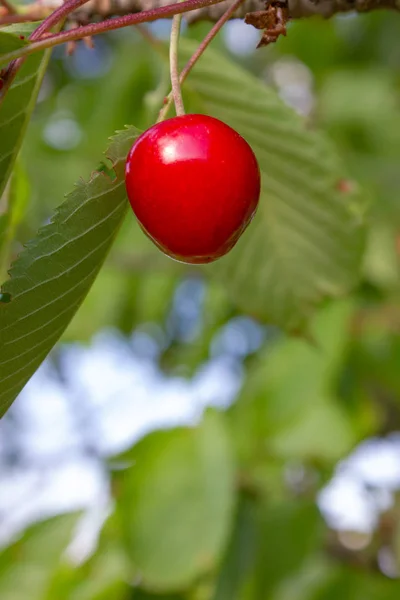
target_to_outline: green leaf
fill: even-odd
[[[271,438],[270,444],[274,454],[289,458],[323,460],[333,462],[342,457],[351,450],[357,439],[345,411],[339,406],[335,398],[330,396],[324,397],[322,395],[318,398],[309,397],[310,407],[304,409],[304,413],[299,417],[298,421],[287,427]]]
[[[3,28],[0,32],[0,54],[4,54],[15,50],[24,46],[28,43],[25,39],[21,39],[19,35],[10,32]]]
[[[254,498],[249,495],[243,493],[240,498],[237,511],[236,520],[225,556],[218,576],[214,595],[212,600],[241,600],[249,578],[254,577],[253,569],[260,537],[260,529],[257,520],[257,503]]]
[[[229,531],[234,497],[234,474],[230,444],[224,426],[224,417],[215,413],[208,413],[198,428],[183,428],[152,433],[136,445],[124,459],[133,462],[132,467],[119,476],[116,487],[119,493],[119,508],[128,550],[142,586],[151,591],[178,591],[186,587],[200,574],[215,568]]]
[[[307,596],[307,600],[348,600],[396,600],[399,596],[399,582],[395,579],[390,579],[382,574],[352,570],[345,567],[338,567],[332,571],[324,584],[320,585],[318,590]]]
[[[127,575],[124,563],[124,555],[120,548],[109,548],[106,552],[98,553],[91,559],[89,567],[85,566],[85,570],[86,577],[77,582],[67,599],[69,600],[110,600],[125,600],[130,587],[127,579],[123,579]],[[79,576],[82,574],[78,573],[75,575]]]
[[[311,324],[312,343],[301,339],[283,337],[267,345],[264,352],[258,356],[249,371],[238,400],[230,410],[236,441],[243,457],[248,461],[263,449],[268,457],[272,454],[287,458],[324,460],[331,461],[339,458],[349,451],[358,438],[358,429],[361,425],[350,420],[350,415],[334,392],[349,341],[349,326],[353,311],[353,302],[342,300],[330,303],[316,314]]]
[[[55,572],[42,600],[126,600],[130,598],[132,574],[129,570],[129,562],[123,546],[118,522],[114,512],[107,520],[101,530],[95,552],[82,564],[77,565],[72,561],[63,561]]]
[[[2,600],[42,600],[50,583],[52,575],[58,566],[62,555],[71,539],[74,528],[80,515],[76,514],[68,514],[60,516],[35,524],[27,530],[20,540],[4,550],[0,555],[0,596]]]
[[[30,195],[30,187],[27,175],[18,160],[15,164],[8,186],[3,194],[0,206],[0,275],[5,274],[8,260],[9,247],[14,237],[16,229],[24,216]]]
[[[317,552],[309,555],[300,569],[288,577],[283,578],[278,584],[273,596],[273,600],[314,600],[314,593],[321,589],[321,588],[332,575],[332,565],[324,554]],[[338,594],[337,598],[344,600],[342,595]]]
[[[292,574],[299,571],[312,554],[319,549],[322,537],[323,525],[322,519],[315,504],[298,500],[293,502],[281,503],[275,506],[267,506],[260,523],[261,533],[257,557],[255,561],[255,575],[252,583],[249,587],[252,591],[251,599],[269,598],[271,590],[280,585],[283,580]]]
[[[282,501],[278,504],[269,504],[260,496],[248,493],[243,495],[240,502],[234,531],[225,556],[212,600],[255,600],[275,598],[275,590],[279,588],[282,582],[300,572],[308,560],[314,558],[314,552],[319,549],[323,527],[321,518],[315,504],[299,499],[292,502]]]
[[[342,296],[357,282],[364,245],[363,218],[365,201],[356,184],[342,192],[340,183],[346,176],[346,171],[328,141],[321,133],[312,130],[307,122],[286,105],[271,88],[255,77],[215,51],[209,49],[191,73],[187,84],[189,109],[209,114],[224,121],[234,128],[249,142],[257,156],[262,174],[262,193],[257,215],[233,251],[228,256],[205,268],[228,289],[235,302],[245,310],[264,320],[291,329],[301,327],[313,309],[323,298]],[[183,59],[187,59],[193,52],[195,46],[187,40],[182,42]]]
[[[0,414],[6,410],[60,337],[88,292],[111,246],[126,213],[127,203],[124,179],[124,169],[125,159],[130,146],[139,133],[133,128],[115,136],[107,154],[113,164],[116,176],[113,180],[103,173],[95,172],[88,183],[81,181],[59,208],[50,224],[42,228],[35,239],[31,241],[13,265],[10,272],[11,278],[3,286],[0,307],[0,339],[2,350],[0,362]]]
[[[187,600],[187,596],[183,596],[179,594],[154,594],[150,592],[146,592],[145,590],[138,589],[133,592],[133,597],[132,595],[133,600]]]
[[[36,102],[37,95],[50,57],[50,51],[36,53],[27,58],[17,75],[11,87],[0,104],[0,198],[3,193],[24,137],[25,131]],[[0,33],[0,50],[2,50],[2,40],[5,44],[16,43],[15,37],[21,46],[26,43],[13,34],[29,35],[36,25],[31,23],[11,26],[3,29]]]
[[[76,581],[75,586],[68,596],[68,600],[124,600],[127,596],[130,589],[130,582],[132,578],[129,568],[129,564],[121,538],[119,529],[115,522],[115,514],[113,514],[104,525],[100,535],[99,543],[93,556],[77,570],[76,568],[74,574]]]

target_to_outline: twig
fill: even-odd
[[[177,116],[181,116],[185,114],[185,112],[182,95],[179,76],[179,66],[178,61],[179,51],[179,41],[182,17],[181,13],[173,16],[171,28],[169,60],[170,64],[170,74],[172,90],[172,95],[174,102]]]
[[[319,15],[327,18],[337,13],[353,11],[363,12],[381,9],[391,9],[400,12],[400,4],[398,0],[289,0],[290,19],[295,19]],[[71,18],[81,23],[88,23],[101,21],[107,18],[142,12],[142,10],[159,7],[166,0],[92,0],[72,13]],[[227,0],[221,6],[217,4],[200,8],[187,16],[187,21],[191,23],[204,20],[215,22],[221,17],[232,0]],[[42,0],[37,0],[27,5],[20,5],[18,11],[30,14],[34,12],[40,14],[40,20],[59,7],[59,0],[46,0],[45,4]],[[265,0],[244,0],[244,1],[235,17],[243,18],[249,12],[265,9]],[[4,8],[0,7],[0,15],[4,15]]]
[[[68,15],[87,2],[89,0],[67,0],[67,1],[50,14],[33,32],[29,37],[29,40],[33,41],[37,40],[46,33],[50,31],[53,27],[61,23],[63,23]],[[11,62],[3,79],[3,84],[0,95],[0,103],[4,98],[23,63],[26,58],[21,58]]]
[[[157,20],[161,18],[168,18],[178,14],[187,12],[216,4],[225,0],[186,0],[186,1],[165,6],[133,14],[106,20],[100,23],[95,23],[80,27],[74,30],[64,31],[58,34],[50,35],[44,39],[41,39],[14,51],[4,54],[0,58],[0,64],[7,64],[12,61],[29,55],[41,50],[45,50],[70,41],[77,40],[133,25]]]
[[[17,12],[14,6],[7,0],[0,0],[0,4],[6,9],[9,15],[17,14],[15,13]]]
[[[37,14],[33,13],[28,13],[24,14],[7,14],[0,17],[0,26],[29,22],[33,22],[42,18],[42,15]]]
[[[179,79],[181,85],[183,84],[190,72],[204,52],[211,42],[216,36],[223,26],[232,16],[245,0],[236,0],[226,11],[210,30],[182,70]],[[159,122],[165,119],[172,104],[173,98],[172,90],[167,97],[167,100],[160,112],[157,121]]]
[[[31,41],[37,40],[45,33],[49,32],[52,28],[54,26],[65,19],[69,14],[73,12],[78,8],[88,2],[90,0],[68,0],[58,8],[47,17],[35,30],[31,35],[30,38]]]
[[[36,51],[46,49],[63,43],[92,37],[93,35],[139,23],[152,21],[162,17],[172,16],[179,13],[214,4],[224,0],[190,0],[151,10],[140,13],[107,20],[102,23],[92,24],[46,37],[45,40],[37,38],[46,34],[49,28],[64,21],[67,15],[74,11],[79,6],[84,4],[89,0],[69,0],[52,14],[29,36],[32,43],[14,52],[1,56],[0,64],[11,61],[3,80],[3,85],[0,91],[0,105],[3,100],[26,56]]]
[[[219,19],[204,38],[181,72],[181,83],[183,83],[194,66],[211,42],[216,36],[222,27],[232,16],[244,1],[245,0],[236,0]]]

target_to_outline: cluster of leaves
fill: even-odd
[[[347,553],[316,509],[317,494],[339,461],[363,436],[387,431],[399,425],[398,341],[395,302],[399,292],[395,241],[400,218],[396,194],[400,145],[395,133],[400,114],[394,98],[399,98],[399,85],[392,70],[397,58],[390,52],[400,28],[385,16],[353,21],[295,24],[286,40],[269,54],[267,60],[284,62],[284,53],[303,61],[313,73],[318,100],[314,118],[334,139],[336,148],[306,120],[296,114],[264,80],[266,55],[252,56],[250,65],[227,56],[223,46],[205,54],[184,87],[188,109],[215,115],[236,128],[253,146],[262,169],[263,191],[259,214],[231,255],[195,274],[208,280],[202,328],[192,344],[178,342],[161,357],[165,368],[198,367],[207,355],[214,333],[240,310],[262,321],[303,333],[312,342],[279,336],[248,361],[245,380],[237,402],[225,413],[208,412],[198,426],[151,433],[108,465],[115,510],[102,529],[96,552],[83,564],[74,568],[63,556],[79,516],[69,515],[37,524],[0,555],[0,599],[5,600],[130,600],[258,600],[269,597],[273,600],[390,600],[398,597],[398,583],[380,574],[376,558],[382,543],[378,535],[364,553]],[[21,243],[31,239],[15,261],[3,287],[0,306],[0,412],[5,412],[59,338],[86,341],[99,327],[113,325],[128,333],[140,323],[163,322],[176,282],[189,271],[158,254],[128,215],[123,182],[123,159],[138,130],[122,127],[129,122],[142,129],[151,124],[168,87],[165,63],[131,34],[108,41],[101,59],[107,63],[107,46],[117,55],[113,70],[97,80],[81,81],[68,72],[79,53],[65,64],[59,56],[49,65],[47,86],[54,87],[39,104],[22,150],[22,164],[15,163],[49,57],[40,55],[29,58],[0,110],[0,173],[3,183],[0,230],[4,271]],[[75,120],[84,132],[71,150],[51,145],[50,126]],[[366,253],[364,214],[367,195],[375,200]],[[0,34],[1,53],[20,41],[14,31],[4,30]],[[182,62],[192,53],[201,25],[182,44]],[[99,164],[98,149],[115,129],[104,163]],[[332,535],[336,552],[346,555],[342,564],[329,556]],[[290,481],[287,468],[300,466],[301,480]],[[361,278],[362,284],[350,298],[340,300]],[[73,182],[86,169],[88,178],[72,188]],[[59,207],[60,199],[67,189],[73,190]]]

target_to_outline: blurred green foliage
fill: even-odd
[[[265,50],[241,56],[232,55],[219,36],[214,45],[228,58],[273,87],[292,104],[311,97],[306,122],[329,134],[349,173],[348,185],[358,185],[370,206],[366,247],[359,286],[346,298],[327,301],[312,318],[306,337],[290,337],[268,327],[265,344],[246,358],[243,385],[235,403],[225,412],[209,412],[197,426],[151,433],[120,457],[114,457],[109,466],[114,511],[103,527],[96,550],[82,565],[73,565],[63,553],[72,535],[76,514],[36,524],[0,555],[0,600],[12,600],[386,600],[399,599],[400,581],[387,576],[378,557],[383,547],[390,552],[395,564],[400,565],[398,499],[378,523],[368,545],[350,550],[337,533],[329,528],[316,507],[317,496],[341,459],[361,440],[400,429],[399,255],[400,209],[400,16],[383,12],[375,14],[291,22],[287,37]],[[99,167],[108,136],[130,123],[141,129],[152,124],[168,87],[165,64],[136,32],[129,30],[98,40],[98,65],[82,48],[70,59],[60,49],[54,53],[20,154],[20,179],[11,182],[13,203],[12,230],[18,229],[10,254],[16,255],[24,243],[33,236],[75,181]],[[178,282],[194,272],[157,254],[130,217],[122,227],[110,255],[81,308],[64,335],[64,341],[90,342],[91,336],[101,328],[113,326],[126,333],[154,322],[164,328]],[[176,337],[161,351],[160,366],[168,373],[192,375],[209,356],[211,343],[230,319],[245,312],[246,305],[227,292],[218,274],[207,284],[199,328],[187,339]],[[301,466],[302,480],[296,486],[286,477],[289,465]],[[209,26],[201,22],[186,33],[188,38],[200,40]],[[245,266],[250,283],[255,284],[252,261]],[[28,202],[25,219],[17,211]],[[197,100],[188,91],[188,104]],[[241,283],[238,294],[249,290]]]

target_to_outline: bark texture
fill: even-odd
[[[354,11],[359,12],[366,12],[378,9],[387,9],[400,11],[400,0],[289,0],[289,12],[291,18],[301,18],[316,15],[320,15],[327,18],[335,14]],[[79,21],[86,22],[92,21],[97,18],[104,18],[114,15],[120,15],[147,10],[161,6],[171,4],[173,0],[91,0],[73,14]],[[202,20],[217,21],[233,0],[226,0],[218,4],[188,13],[184,16],[188,22]],[[240,9],[235,13],[234,17],[244,18],[246,13],[263,10],[265,6],[264,0],[245,0]]]

